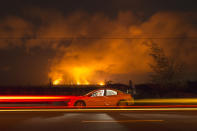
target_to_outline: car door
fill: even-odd
[[[114,90],[108,89],[106,89],[106,99],[105,104],[108,106],[116,106],[120,99],[119,100],[118,92]]]
[[[93,92],[91,93],[93,94],[90,94],[89,98],[90,97],[87,101],[86,99],[86,102],[87,106],[105,106],[105,90],[103,89],[99,89],[101,90],[97,90]]]

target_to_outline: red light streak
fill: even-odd
[[[96,109],[96,108],[101,109],[105,109],[120,108],[130,109],[139,108],[148,108],[146,109],[151,108],[197,108],[197,105],[161,105],[157,106],[93,106],[79,107],[83,109],[84,109],[88,108],[87,109],[89,108],[90,110],[91,108]],[[15,109],[35,109],[33,108],[37,109],[35,108],[42,109],[75,109],[77,108],[78,110],[78,107],[74,106],[13,106],[5,107],[7,106],[3,106],[1,107],[0,108],[1,109],[10,109],[8,108]]]
[[[0,96],[0,102],[37,102],[52,101],[65,101],[69,99],[74,99],[77,97],[75,96]]]

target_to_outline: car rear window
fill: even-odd
[[[117,95],[118,94],[117,91],[111,90],[107,90],[106,93],[107,96]]]

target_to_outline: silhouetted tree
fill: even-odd
[[[110,87],[112,83],[112,81],[108,80],[110,81],[105,81],[105,85],[106,87]]]
[[[183,75],[183,71],[184,67],[182,63],[178,63],[176,60],[171,57],[165,55],[164,51],[158,44],[154,43],[152,43],[150,47],[150,55],[153,59],[153,62],[150,66],[152,70],[151,79],[152,83],[160,85],[162,87],[176,86],[181,83],[181,82]]]

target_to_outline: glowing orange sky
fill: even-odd
[[[9,44],[15,47],[19,47],[24,46],[31,54],[31,49],[38,48],[56,50],[56,55],[48,61],[49,69],[47,73],[49,79],[50,77],[55,84],[93,84],[102,83],[107,80],[111,80],[117,82],[128,82],[130,79],[137,83],[148,81],[148,77],[151,70],[150,69],[149,64],[153,61],[149,55],[149,43],[153,42],[159,44],[164,50],[166,54],[174,57],[179,61],[183,61],[186,65],[188,72],[197,72],[196,70],[197,62],[194,61],[197,56],[196,49],[196,41],[188,38],[197,34],[196,26],[190,23],[196,17],[189,17],[188,13],[176,12],[160,12],[155,14],[146,20],[141,20],[141,17],[136,15],[130,11],[119,11],[116,18],[111,18],[102,13],[88,14],[90,13],[80,11],[68,14],[67,16],[62,15],[61,12],[53,12],[40,10],[35,13],[35,17],[38,17],[40,21],[45,22],[45,26],[38,27],[21,17],[13,16],[7,17],[0,22],[0,26],[3,30],[5,27],[9,27],[13,30],[0,31],[6,36],[13,36],[17,37],[32,36],[38,39],[21,39],[13,41],[2,40],[0,46],[1,49],[9,48]],[[184,36],[185,40],[179,39],[167,39],[170,37],[177,37]]]

